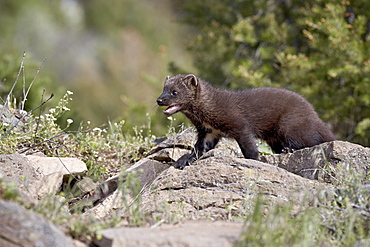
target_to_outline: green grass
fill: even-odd
[[[151,133],[151,123],[149,118],[146,125],[139,128],[135,127],[130,134],[124,133],[125,121],[111,122],[101,127],[91,127],[90,122],[82,123],[77,131],[70,131],[69,127],[74,119],[66,119],[66,127],[62,128],[59,123],[65,113],[70,112],[69,105],[74,93],[68,90],[54,107],[49,100],[53,95],[49,98],[42,96],[41,103],[38,107],[28,112],[22,111],[11,91],[2,103],[11,114],[6,116],[17,116],[16,121],[10,123],[0,122],[0,133],[1,145],[0,154],[30,154],[41,153],[46,156],[59,157],[75,157],[81,159],[87,164],[88,170],[87,176],[91,177],[94,181],[102,182],[108,177],[111,171],[122,171],[143,157],[148,150],[154,145],[152,141],[155,137]],[[76,208],[76,203],[71,203],[71,199],[77,199],[81,196],[75,186],[75,181],[70,181],[62,186],[58,196],[52,195],[42,199],[35,205],[29,205],[20,198],[16,185],[0,180],[0,198],[16,201],[33,211],[42,214],[73,237],[87,242],[92,240],[97,231],[105,228],[121,226],[124,221],[126,225],[136,226],[145,224],[144,215],[140,209],[140,193],[138,180],[132,174],[126,177],[126,182],[119,186],[124,193],[125,210],[124,215],[126,221],[122,220],[122,216],[114,213],[109,219],[99,220],[94,217],[83,214],[81,208]],[[68,213],[69,205],[75,213]],[[128,201],[127,195],[135,199]],[[20,67],[24,68],[23,61]],[[28,90],[24,87],[23,91]]]
[[[318,191],[317,193],[307,195],[304,203],[297,206],[292,202],[276,205],[266,209],[262,199],[258,197],[254,203],[254,207],[246,218],[244,229],[242,234],[235,246],[346,246],[353,246],[357,243],[365,244],[360,246],[370,246],[370,189],[364,186],[363,181],[359,180],[355,174],[349,174],[346,178],[337,185],[335,191]]]

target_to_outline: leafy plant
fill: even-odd
[[[4,182],[2,176],[0,179],[0,198],[7,200],[16,200],[16,201],[20,200],[19,196],[19,192],[15,183],[6,183]]]
[[[185,23],[190,24],[198,30],[188,42],[188,49],[194,56],[194,61],[200,76],[217,85],[237,89],[266,86],[287,88],[303,95],[312,103],[321,117],[330,124],[338,138],[366,145],[370,144],[369,118],[370,112],[370,99],[368,92],[370,65],[369,61],[370,51],[369,46],[370,14],[363,10],[370,6],[367,0],[353,1],[315,0],[305,1],[277,1],[273,2],[265,0],[247,1],[202,0],[204,1],[187,0],[175,2],[182,9]]]

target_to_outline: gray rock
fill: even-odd
[[[76,182],[76,185],[79,190],[82,193],[80,194],[85,194],[89,192],[93,191],[97,188],[97,184],[90,178],[89,177],[85,177],[80,180],[81,181]]]
[[[194,128],[188,128],[182,132],[168,139],[165,139],[156,146],[148,153],[147,158],[157,160],[163,162],[176,162],[179,158],[185,154],[190,153],[196,140],[196,133]],[[231,155],[239,157],[243,157],[240,149],[237,143],[234,139],[223,138],[217,146],[217,148],[212,150],[205,154],[202,158],[213,156],[222,155]]]
[[[34,155],[27,155],[26,158],[29,162],[31,166],[32,166],[38,171],[44,175],[47,175],[55,173],[59,173],[63,176],[73,174],[75,175],[80,174],[87,172],[87,168],[86,164],[82,161],[76,158],[64,157],[42,157]]]
[[[292,153],[275,155],[267,155],[260,157],[261,161],[278,166],[303,177],[313,179],[317,179],[326,182],[332,182],[339,181],[344,177],[346,177],[354,173],[363,179],[365,179],[368,175],[370,160],[370,148],[366,148],[356,144],[342,141],[336,141],[332,142],[324,143],[323,144],[309,148],[298,150]]]
[[[19,191],[22,195],[22,199],[26,201],[31,204],[35,204],[38,197],[36,190],[36,188],[40,188],[40,184],[43,178],[42,174],[36,171],[33,167],[28,164],[28,160],[23,155],[10,154],[12,155],[0,155],[0,173],[5,184],[12,183],[16,184]]]
[[[103,218],[110,215],[112,212],[114,210],[122,208],[126,205],[128,200],[132,200],[129,195],[125,194],[125,195],[122,194],[122,190],[118,189],[126,180],[128,174],[133,173],[140,183],[141,188],[145,187],[151,184],[154,180],[161,172],[170,167],[170,165],[155,160],[144,158],[125,171],[121,174],[114,176],[102,183],[92,196],[80,202],[81,208],[87,207],[91,207],[91,205],[96,204],[96,206],[92,208],[87,211],[88,214],[94,214],[98,218]]]
[[[222,247],[233,246],[233,244],[238,238],[241,232],[243,224],[235,222],[221,222],[199,221],[188,221],[184,223],[176,225],[165,225],[155,228],[140,228],[136,227],[130,228],[107,229],[100,232],[102,239],[93,241],[97,246],[106,247],[119,247],[123,246],[128,247],[168,247],[173,246],[184,247],[188,246],[197,247],[213,246],[214,247]]]
[[[23,246],[26,247],[30,246],[47,247],[51,246],[56,247],[65,247],[74,246],[71,240],[67,237],[60,230],[40,216],[34,213],[32,213],[24,209],[16,203],[0,200],[0,246],[15,247]]]
[[[18,184],[18,187],[21,192],[29,194],[33,199],[40,199],[49,194],[55,194],[58,190],[63,181],[63,176],[80,174],[87,171],[85,163],[75,158],[40,157],[31,155],[27,156],[23,155],[13,154],[11,155],[0,155],[0,174],[2,174],[6,183],[12,182]]]
[[[38,199],[43,198],[48,195],[54,195],[59,189],[63,181],[63,177],[75,176],[87,172],[87,167],[85,163],[80,160],[76,158],[62,157],[44,157],[33,155],[24,156],[27,160],[29,166],[34,168],[43,178],[39,180],[39,184],[35,186],[33,190],[37,195]]]
[[[157,176],[163,171],[169,168],[170,166],[171,165],[147,158],[144,158],[126,170],[126,174],[127,173],[135,172],[140,182],[142,187],[146,186],[152,183]]]
[[[135,173],[135,174],[141,185],[141,187],[148,185],[164,170],[170,167],[170,165],[155,160],[144,158],[136,163],[132,166],[126,170],[119,174],[108,179],[100,185],[99,190],[102,197],[98,199],[101,199],[110,194],[118,188],[119,184],[125,183],[126,178],[129,173]]]
[[[174,162],[179,159],[179,158],[185,154],[190,152],[190,151],[186,149],[176,148],[163,148],[165,149],[158,150],[158,152],[151,154],[145,158],[152,159],[159,161],[170,162]]]
[[[284,201],[290,201],[299,205],[306,192],[310,194],[314,193],[318,187],[323,187],[317,181],[306,179],[291,173],[283,169],[257,161],[223,155],[225,156],[211,157],[200,160],[182,170],[171,167],[160,174],[143,194],[143,211],[155,214],[169,212],[178,214],[185,218],[200,218],[227,219],[234,209],[247,206],[256,195],[261,195],[267,201],[274,203]]]
[[[192,149],[195,142],[196,136],[195,129],[193,128],[189,128],[176,135],[161,142],[151,150],[148,152],[148,156],[158,152],[159,150],[167,148],[174,148],[176,147],[189,150]]]
[[[2,106],[4,105],[0,105],[0,122],[1,122],[9,126],[9,128],[11,128],[15,127],[16,129],[23,128],[25,123],[27,119],[27,118],[23,116],[26,116],[27,114],[28,113],[22,110],[14,109],[10,109],[7,107]]]

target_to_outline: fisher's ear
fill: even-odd
[[[170,76],[166,76],[166,81],[169,80]]]
[[[186,75],[184,79],[186,83],[194,87],[197,87],[198,85],[198,78],[193,74],[189,74],[187,75]]]

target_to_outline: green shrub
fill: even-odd
[[[359,143],[366,146],[370,145],[370,97],[368,93],[370,65],[369,27],[370,13],[364,10],[370,6],[367,0],[351,1],[318,0],[302,1],[273,1],[264,0],[244,1],[202,0],[176,1],[177,6],[183,10],[184,22],[198,29],[188,42],[189,51],[193,54],[195,63],[200,76],[214,84],[236,89],[266,86],[286,88],[300,93],[312,103],[321,117],[330,124],[338,138]]]

